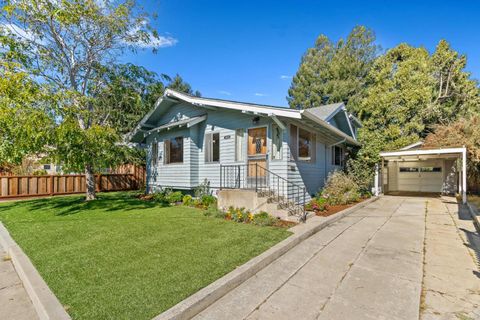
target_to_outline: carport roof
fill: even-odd
[[[466,147],[458,147],[456,148],[448,148],[430,149],[426,149],[404,150],[394,151],[380,152],[380,156],[383,158],[395,158],[399,157],[399,158],[411,156],[431,156],[440,158],[449,157],[459,157],[466,151]]]

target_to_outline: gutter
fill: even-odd
[[[328,123],[316,116],[311,113],[309,113],[307,108],[307,110],[302,110],[301,113],[303,115],[311,120],[312,120],[323,127],[328,130],[345,139],[344,140],[344,141],[356,146],[360,146],[360,143],[359,143],[354,139],[346,134],[342,131],[334,127]]]

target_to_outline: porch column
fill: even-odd
[[[384,189],[385,185],[384,176],[384,167],[385,161],[384,163],[384,158],[382,157],[381,167],[380,174],[381,174],[380,181],[381,181],[380,188],[380,192],[384,194],[385,194],[385,190]]]
[[[464,205],[467,201],[467,194],[466,196],[467,188],[467,163],[466,150],[465,147],[462,153],[462,198]]]
[[[379,171],[378,164],[376,164],[375,166],[375,170],[374,187],[374,192],[375,196],[378,196],[379,194]]]

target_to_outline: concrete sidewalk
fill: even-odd
[[[13,265],[0,243],[0,319],[19,320],[32,320],[39,319],[33,305]]]
[[[425,199],[421,198],[383,197],[377,201],[324,229],[298,245],[254,276],[226,295],[198,315],[195,319],[418,319],[419,315],[422,278],[423,246],[425,223]]]

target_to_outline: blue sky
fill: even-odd
[[[346,36],[355,25],[365,25],[375,31],[378,44],[385,50],[404,42],[417,46],[423,46],[432,52],[440,39],[446,39],[457,51],[468,56],[468,69],[476,79],[480,79],[480,1],[370,1],[279,1],[239,1],[165,0],[161,1],[139,0],[148,12],[157,12],[158,18],[154,23],[161,35],[175,40],[172,45],[161,48],[157,54],[146,51],[125,57],[126,61],[142,65],[155,72],[172,75],[178,73],[204,96],[284,106],[287,106],[286,98],[292,75],[296,72],[302,55],[308,47],[312,46],[318,35],[323,34],[334,40]]]

